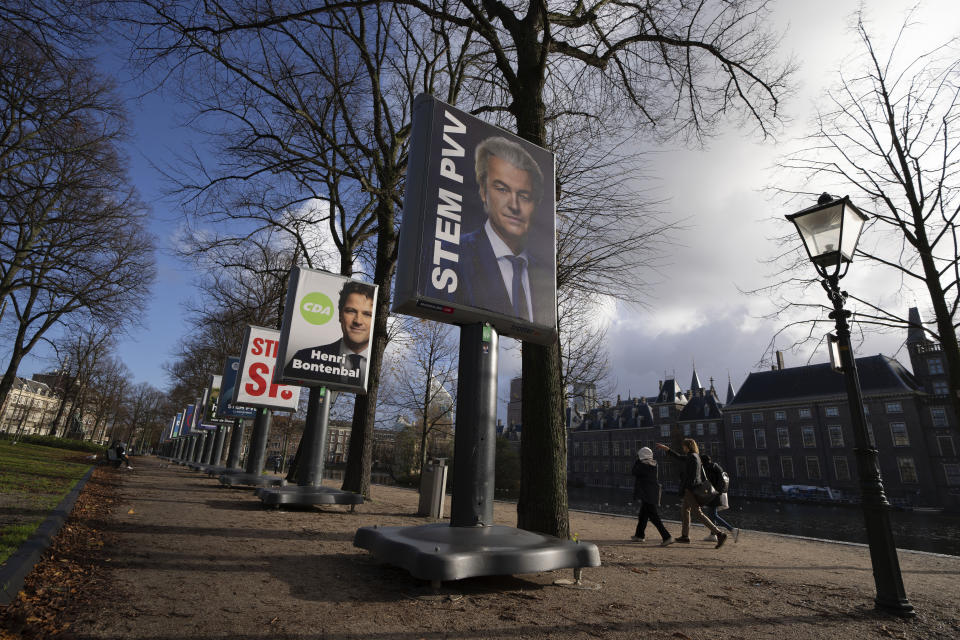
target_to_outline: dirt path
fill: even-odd
[[[603,566],[583,572],[593,590],[556,586],[554,580],[571,577],[570,570],[445,583],[439,594],[401,570],[375,562],[367,552],[351,546],[357,526],[423,524],[414,514],[417,495],[409,490],[376,486],[374,500],[351,513],[346,506],[290,512],[264,509],[250,491],[222,488],[205,476],[146,457],[123,480],[120,498],[109,514],[92,514],[85,525],[103,534],[102,577],[83,598],[98,605],[71,612],[69,632],[79,638],[280,640],[308,638],[404,638],[696,638],[960,638],[959,558],[907,552],[900,554],[907,594],[921,615],[912,622],[882,617],[872,611],[873,580],[865,547],[797,540],[749,531],[718,551],[705,541],[663,548],[629,543],[633,522],[622,517],[571,513],[572,531],[600,546]],[[515,525],[515,506],[498,502],[494,513],[498,523]],[[695,541],[706,532],[694,528]]]

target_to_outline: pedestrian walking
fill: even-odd
[[[640,501],[637,526],[632,541],[644,542],[646,528],[648,521],[653,524],[662,537],[661,546],[668,546],[675,541],[663,524],[658,511],[660,501],[661,487],[658,481],[658,468],[651,449],[647,447],[643,447],[637,451],[637,459],[633,466],[632,473],[635,477],[634,494],[634,499]]]
[[[703,507],[704,514],[716,524],[725,528],[733,534],[734,542],[738,542],[740,529],[732,525],[725,519],[719,515],[719,511],[729,508],[728,496],[729,482],[729,476],[717,462],[711,460],[710,455],[704,454],[700,456],[705,475],[718,492],[716,498]],[[717,538],[711,533],[705,540],[716,542]]]
[[[728,535],[720,530],[702,511],[699,503],[694,493],[695,488],[708,481],[704,475],[696,441],[691,438],[685,438],[682,442],[682,453],[677,453],[664,444],[656,443],[657,447],[665,451],[670,456],[682,461],[680,489],[681,503],[681,536],[675,540],[679,543],[690,543],[689,530],[691,517],[695,517],[701,522],[717,537],[716,548],[720,548],[726,542]]]

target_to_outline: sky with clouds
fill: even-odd
[[[654,148],[646,173],[651,175],[657,193],[668,200],[665,209],[672,220],[684,220],[688,228],[677,236],[661,278],[643,294],[646,308],[613,307],[602,318],[609,323],[610,359],[616,392],[626,397],[656,394],[658,381],[675,375],[685,387],[690,381],[693,363],[704,384],[712,377],[723,395],[729,377],[737,388],[751,370],[756,370],[779,326],[760,317],[770,309],[769,299],[740,293],[767,284],[770,268],[762,263],[778,251],[772,238],[788,231],[783,215],[814,203],[785,203],[765,189],[776,180],[789,180],[771,169],[807,127],[820,93],[837,80],[836,72],[854,52],[857,42],[849,29],[857,0],[776,0],[771,28],[785,33],[783,52],[793,52],[798,65],[796,93],[784,107],[789,123],[773,140],[763,140],[730,127],[708,141],[706,149]],[[195,274],[170,254],[181,216],[164,196],[164,182],[157,167],[169,162],[193,139],[191,132],[177,124],[183,120],[177,106],[154,94],[139,96],[133,84],[125,87],[135,130],[129,148],[133,180],[153,209],[153,229],[164,249],[159,258],[159,278],[143,324],[121,340],[120,353],[138,381],[147,381],[161,388],[168,384],[161,365],[169,359],[185,329],[182,319],[184,299],[202,300],[202,292],[194,287]],[[960,7],[955,0],[926,0],[916,17],[916,31],[927,45],[960,34]],[[867,4],[873,33],[882,41],[895,33],[914,0],[886,0]],[[510,378],[519,374],[519,350],[513,340],[503,339],[500,377],[501,417],[505,417]],[[885,285],[856,270],[856,263],[843,283],[852,291],[883,297]],[[904,335],[869,336],[859,348],[859,354],[896,353]],[[22,371],[28,375],[50,365],[35,357],[25,360]],[[807,351],[786,354],[787,366],[804,364],[811,355]],[[814,361],[826,359],[815,353]]]

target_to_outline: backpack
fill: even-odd
[[[711,483],[718,492],[722,494],[727,492],[729,488],[730,480],[728,473],[722,469],[718,463],[713,463],[705,470]]]

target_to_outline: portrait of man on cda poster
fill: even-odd
[[[289,362],[284,373],[294,379],[333,383],[340,383],[359,387],[363,387],[366,375],[373,315],[375,290],[374,286],[347,279],[339,293],[337,309],[342,337],[330,343],[297,350]]]
[[[537,228],[550,229],[541,218],[553,215],[553,211],[539,210],[544,194],[544,175],[538,163],[522,145],[505,137],[493,136],[480,141],[474,152],[476,181],[482,206],[482,226],[462,236],[460,246],[458,287],[454,297],[457,302],[544,325],[554,325],[555,303],[553,292],[555,285],[555,269],[552,250],[554,239],[551,234],[536,234]]]

